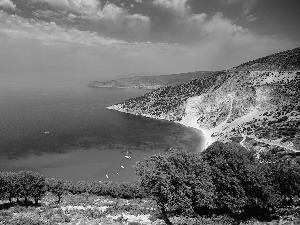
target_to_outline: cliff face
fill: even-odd
[[[300,47],[293,50],[279,53],[243,64],[230,70],[211,75],[211,76],[193,80],[187,83],[171,87],[164,87],[140,97],[129,100],[109,108],[129,113],[143,115],[155,118],[176,121],[188,126],[197,127],[205,132],[210,139],[207,145],[216,140],[226,141],[233,140],[240,142],[248,147],[253,148],[264,146],[275,146],[289,150],[300,150],[300,54]]]

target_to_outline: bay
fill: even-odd
[[[146,90],[131,89],[89,88],[81,81],[62,80],[53,82],[31,82],[19,81],[1,82],[0,87],[0,170],[18,171],[23,170],[30,170],[38,172],[46,176],[71,180],[101,180],[128,181],[138,179],[131,167],[137,161],[141,161],[154,154],[163,153],[171,147],[190,151],[194,151],[201,140],[195,131],[175,123],[126,114],[106,109],[107,106],[135,97],[145,94]],[[124,158],[130,154],[131,159]]]

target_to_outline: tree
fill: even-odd
[[[285,202],[284,203],[292,206],[294,197],[299,196],[300,190],[300,162],[299,158],[294,158],[290,156],[286,155],[286,156],[275,155],[271,153],[267,153],[263,155],[264,162],[265,160],[268,164],[270,169],[270,175],[271,181],[273,185],[279,192],[281,196],[281,202]]]
[[[17,188],[20,194],[20,197],[22,197],[25,199],[25,203],[29,202],[28,201],[29,196],[30,197],[34,198],[35,204],[37,205],[39,200],[45,195],[46,191],[46,187],[45,178],[41,175],[35,172],[29,171],[22,171],[17,174],[17,184],[18,188]]]
[[[239,144],[233,143],[229,143],[215,142],[203,152],[204,159],[208,162],[211,167],[213,181],[216,188],[216,194],[215,203],[220,213],[228,213],[236,216],[253,217],[251,216],[264,217],[269,216],[270,212],[270,208],[274,207],[276,203],[277,194],[270,182],[269,176],[270,172],[267,165],[259,161],[253,151],[249,151]]]
[[[66,182],[62,180],[58,179],[58,180],[53,178],[52,179],[48,179],[46,180],[47,188],[49,191],[58,197],[58,203],[60,203],[63,195],[66,191],[67,189]]]
[[[1,172],[0,179],[0,198],[5,199],[7,199],[8,198],[10,203],[12,203],[12,199],[16,197],[18,197],[17,182],[17,174],[13,172]]]
[[[208,164],[204,162],[200,154],[174,150],[164,155],[159,154],[150,157],[144,162],[137,162],[134,168],[137,175],[141,176],[141,186],[147,195],[152,197],[156,202],[158,207],[161,211],[162,216],[166,224],[170,225],[171,223],[167,216],[168,212],[172,212],[190,215],[205,209],[209,209],[213,208],[213,201],[214,187],[210,175],[210,168]]]
[[[6,184],[7,186],[6,181],[5,177],[4,172],[0,172],[0,200],[4,200],[5,199],[6,189],[7,189]]]
[[[217,198],[215,200],[218,209],[223,213],[231,213],[240,212],[245,205],[247,200],[247,197],[242,185],[241,179],[245,172],[245,165],[249,163],[251,157],[243,147],[232,144],[227,144],[220,142],[216,142],[208,147],[206,151],[203,153],[204,159],[208,162],[212,169],[212,173],[213,181],[216,187],[216,194]]]

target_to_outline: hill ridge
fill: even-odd
[[[201,77],[209,76],[217,72],[215,71],[195,71],[197,72],[192,72],[176,74],[152,76],[135,76],[124,78],[120,78],[108,81],[100,82],[101,81],[96,81],[88,83],[88,87],[99,88],[128,88],[143,89],[147,89],[152,90],[168,86],[175,86],[183,83],[188,82],[194,79]]]
[[[165,119],[202,130],[205,135],[205,141],[204,148],[208,146],[215,141],[233,141],[240,142],[249,148],[260,150],[267,150],[273,148],[280,150],[300,151],[300,90],[300,48],[275,54],[245,63],[226,71],[222,71],[203,78],[199,78],[180,85],[163,87],[139,97],[128,100],[107,108],[119,111],[159,119]]]

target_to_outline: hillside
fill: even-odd
[[[215,73],[208,77],[203,77],[178,85],[165,87],[155,90],[140,97],[134,98],[107,108],[128,113],[173,121],[202,130],[206,137],[205,147],[218,140],[226,142],[230,140],[239,142],[245,146],[259,150],[274,148],[279,151],[284,150],[293,151],[300,150],[300,55],[300,47],[292,50],[275,54],[245,63],[226,71]]]
[[[145,199],[122,199],[112,198],[87,194],[79,194],[75,195],[69,194],[64,194],[61,203],[57,203],[57,197],[51,193],[47,193],[45,197],[42,199],[39,207],[31,206],[23,207],[16,204],[10,206],[9,203],[0,202],[0,225],[36,225],[34,224],[42,225],[70,225],[74,224],[89,225],[93,224],[106,225],[163,225],[165,224],[156,211],[155,203],[151,200]],[[241,225],[276,225],[280,222],[289,225],[297,224],[299,221],[299,207],[294,207],[293,209],[289,208],[280,210],[280,219],[274,220],[270,222],[260,222],[256,220],[238,223]],[[223,225],[228,225],[233,223],[233,219],[227,216],[216,216],[213,218],[190,218],[175,216],[170,219],[175,225],[192,224]]]
[[[207,77],[217,72],[209,71],[199,71],[197,72],[193,72],[177,74],[168,75],[152,76],[136,76],[125,78],[121,78],[109,81],[102,82],[98,81],[95,81],[88,84],[89,87],[100,88],[108,88],[106,87],[115,88],[127,88],[150,89],[157,89],[162,87],[171,86],[175,86],[192,80],[198,78]]]

